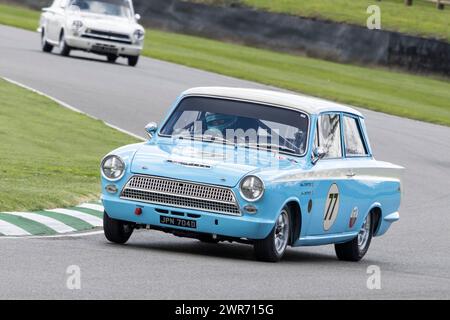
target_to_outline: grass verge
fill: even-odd
[[[64,108],[44,97],[0,79],[0,211],[27,211],[58,207],[66,207],[98,198],[100,191],[99,159],[111,150],[121,145],[137,142],[133,138],[107,126],[102,122]]]
[[[382,29],[396,31],[412,35],[416,35],[435,38],[450,41],[450,6],[446,6],[445,10],[437,10],[434,3],[424,0],[414,0],[412,6],[405,6],[404,0],[385,0],[381,1],[367,0],[312,0],[310,1],[288,0],[190,0],[189,1],[221,5],[238,1],[249,6],[274,12],[298,15],[304,17],[314,18],[354,24],[362,26],[366,26],[366,22],[369,15],[366,11],[369,6],[374,4],[380,7],[381,11],[381,17]]]
[[[335,63],[322,60],[259,49],[191,36],[152,30],[148,30],[143,55],[235,77],[271,85],[369,109],[424,121],[450,126],[450,81],[443,79],[414,75],[377,68],[371,68]],[[14,16],[22,17],[23,8],[14,7],[10,10],[9,19],[3,20],[0,15],[0,23],[14,20]],[[32,29],[36,28],[39,13],[34,11],[34,17],[28,9],[25,12],[35,24]],[[23,25],[25,27],[31,25],[31,21]],[[0,6],[0,12],[4,6]]]

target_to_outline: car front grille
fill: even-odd
[[[102,31],[98,30],[88,29],[81,37],[85,38],[108,41],[127,44],[132,44],[132,42],[129,35],[112,32]]]
[[[151,176],[134,175],[127,183],[123,189],[121,195],[122,199],[132,200],[150,203],[159,204],[183,208],[202,210],[210,212],[233,215],[241,215],[240,210],[233,192],[231,189],[222,187],[194,183],[171,179]]]

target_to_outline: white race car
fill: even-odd
[[[130,66],[136,66],[143,47],[145,32],[144,28],[137,22],[141,17],[134,13],[133,5],[131,0],[55,0],[51,6],[42,10],[38,31],[41,35],[42,50],[50,53],[55,46],[61,55],[68,56],[71,50],[82,50],[106,56],[109,62],[115,62],[119,56],[127,58]]]

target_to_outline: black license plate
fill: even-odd
[[[163,224],[170,225],[187,228],[196,229],[196,221],[194,220],[190,220],[172,217],[164,216],[160,216],[160,223]]]
[[[93,45],[91,49],[91,51],[100,53],[113,54],[117,55],[118,53],[118,49],[114,47],[105,46],[97,45]]]

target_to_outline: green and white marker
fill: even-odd
[[[84,231],[103,226],[103,206],[98,203],[85,203],[75,207],[67,208],[61,208],[32,212],[0,212],[0,236],[21,236],[54,235]]]

